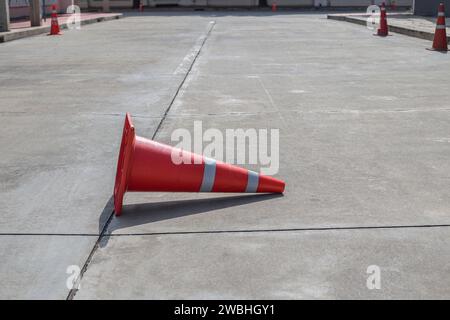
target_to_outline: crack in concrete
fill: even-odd
[[[215,25],[215,21],[210,21],[209,26],[205,36],[203,36],[202,35],[203,39],[198,49],[197,53],[195,56],[192,60],[191,64],[186,73],[183,79],[177,89],[172,99],[169,104],[169,105],[159,123],[152,137],[153,140],[156,136],[168,114],[186,81],[189,75],[201,52]]]

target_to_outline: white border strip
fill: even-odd
[[[257,190],[259,182],[259,174],[255,172],[249,170],[248,173],[248,179],[247,186],[245,192],[248,193],[255,193]]]
[[[199,192],[211,192],[212,189],[214,184],[216,171],[216,160],[209,158],[204,157],[205,164],[203,178],[201,186]]]

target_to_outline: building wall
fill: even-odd
[[[314,0],[267,0],[268,5],[271,6],[274,2],[279,6],[296,6],[301,7],[305,6],[306,7],[310,7],[314,5]]]
[[[317,5],[336,7],[364,7],[373,4],[379,4],[384,1],[389,5],[394,0],[266,0],[270,7],[275,1],[278,6],[307,7],[311,7]],[[187,6],[236,7],[240,6],[245,7],[259,6],[259,0],[143,0],[144,6],[154,6],[158,4],[177,4],[181,6]],[[9,0],[10,4],[10,14],[11,18],[26,17],[29,15],[29,5],[28,0]],[[450,10],[450,0],[415,0],[418,4],[417,9],[430,15],[436,15],[437,3],[444,1],[448,3],[447,10]],[[72,0],[45,0],[47,13],[51,12],[51,4],[57,4],[59,14],[65,12],[67,7],[72,3]],[[102,4],[103,0],[74,0],[74,3],[79,5],[82,9],[91,8],[102,8]],[[110,0],[110,8],[131,8],[133,5],[133,0]],[[396,4],[400,6],[412,6],[413,0],[395,0]],[[436,5],[428,5],[435,2]]]
[[[437,14],[439,3],[444,3],[446,7],[446,15],[449,16],[450,14],[450,0],[415,0],[414,9],[414,14],[428,16],[437,16]]]
[[[27,0],[9,0],[10,12],[10,18],[28,17],[30,12],[29,1]],[[57,5],[58,12],[65,12],[66,8],[72,3],[72,0],[45,0],[45,5],[46,3],[45,10],[47,14],[51,13],[51,8],[53,4]],[[42,0],[40,0],[41,9],[42,7]]]
[[[413,0],[329,0],[330,7],[331,6],[335,7],[354,6],[359,6],[364,7],[369,6],[374,4],[377,5],[381,5],[384,1],[388,6],[391,5],[394,1],[397,6],[412,6],[413,2]]]
[[[258,6],[259,0],[143,0],[144,6],[149,6],[151,7],[159,5],[168,5],[191,6],[199,6],[222,7],[228,7],[226,6],[235,7],[247,7]],[[110,6],[113,8],[117,8],[124,7],[131,8],[133,4],[133,0],[110,0]],[[90,7],[98,8],[102,7],[102,0],[90,0]],[[87,8],[87,0],[80,0],[80,8]]]
[[[266,0],[270,7],[275,1],[278,6],[303,7],[311,7],[320,3],[322,6],[341,7],[366,7],[373,4],[380,4],[384,2],[389,5],[394,1],[399,6],[412,6],[414,0]],[[151,6],[167,4],[177,4],[181,6],[193,6],[228,7],[226,6],[234,7],[241,6],[246,7],[259,6],[259,0],[143,0],[144,6]],[[133,0],[110,0],[111,7],[131,7]],[[90,0],[90,6],[100,8],[102,5],[102,0]],[[82,4],[82,8],[87,6],[87,0],[80,0]]]
[[[235,0],[208,0],[207,3],[208,6],[219,6],[223,7],[228,6],[258,6],[260,1],[256,0],[241,0],[243,1]]]

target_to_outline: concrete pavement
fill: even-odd
[[[439,299],[449,297],[447,280],[448,269],[447,258],[450,253],[447,243],[450,232],[445,228],[428,229],[360,230],[279,232],[170,235],[146,235],[111,237],[107,247],[98,251],[76,298],[89,299],[124,299],[135,298],[158,299],[315,299]],[[382,274],[381,290],[368,290],[366,285],[368,276],[367,268],[373,265],[379,266]]]
[[[61,37],[40,36],[2,44],[0,55],[0,112],[1,116],[0,143],[2,154],[0,162],[1,189],[0,204],[2,213],[0,221],[1,243],[1,281],[0,298],[66,298],[68,294],[66,268],[70,265],[83,266],[112,210],[110,199],[112,194],[117,153],[125,111],[133,112],[139,135],[152,135],[184,76],[175,72],[180,63],[209,25],[209,20],[203,19],[194,24],[184,21],[176,21],[169,27],[147,18],[135,18],[82,27],[80,31],[68,31]]]
[[[0,297],[63,298],[68,295],[66,267],[73,264],[83,267],[111,213],[111,197],[116,159],[124,112],[131,111],[139,135],[151,138],[163,118],[155,139],[169,144],[172,131],[178,128],[192,129],[194,120],[202,120],[204,128],[280,128],[280,171],[277,176],[287,180],[285,196],[153,193],[126,195],[123,216],[112,218],[92,255],[74,298],[289,298],[450,298],[447,262],[450,215],[450,134],[447,80],[450,72],[448,56],[424,50],[430,42],[398,35],[384,39],[372,36],[370,31],[355,25],[327,20],[324,14],[211,11],[207,12],[157,12],[87,27],[83,32],[70,31],[60,38],[36,37],[2,45],[0,68],[1,100],[1,203],[2,260]],[[369,291],[366,286],[368,266],[380,266],[382,289]],[[25,54],[24,48],[41,46],[36,58]]]

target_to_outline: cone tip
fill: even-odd
[[[262,175],[261,177],[260,175],[260,180],[258,188],[258,192],[278,193],[280,194],[284,193],[285,189],[285,182],[283,181],[270,176],[266,176]]]

